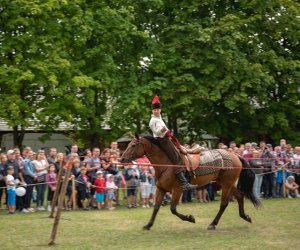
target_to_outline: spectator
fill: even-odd
[[[23,159],[29,158],[27,156],[29,151],[32,151],[31,147],[25,147],[22,152],[22,155]]]
[[[105,177],[105,173],[109,173],[115,175],[119,172],[118,171],[115,167],[114,168],[111,162],[111,157],[110,150],[111,149],[107,148],[103,150],[103,153],[101,159],[101,165],[104,171],[104,175]]]
[[[92,151],[90,149],[86,149],[84,152],[84,155],[83,166],[85,166],[86,168],[87,164],[87,163],[90,157],[91,159],[92,155]]]
[[[110,211],[111,210],[115,209],[115,207],[113,207],[113,203],[114,195],[115,190],[119,188],[114,184],[114,176],[111,174],[107,174],[106,189],[106,193],[107,207]]]
[[[72,182],[74,178],[76,179],[80,174],[81,164],[80,160],[77,158],[75,158],[72,163],[72,167],[73,165],[71,172],[71,176],[70,176],[68,184],[66,193],[67,199],[66,210],[71,210],[72,204],[73,206],[73,201],[72,197],[73,193]],[[75,189],[75,196],[77,195],[77,191]],[[75,203],[74,206],[76,205]]]
[[[97,174],[97,178],[94,183],[95,192],[96,196],[96,199],[97,209],[100,210],[102,209],[102,207],[104,200],[104,195],[106,186],[106,182],[104,178],[103,177],[103,172],[99,170],[98,170],[96,174]]]
[[[235,150],[236,146],[236,142],[235,141],[231,141],[229,144],[229,148],[227,149],[231,148],[233,152]]]
[[[246,152],[243,156],[244,159],[248,161],[252,158],[253,158],[253,151],[255,150],[252,146],[247,150],[247,154]]]
[[[86,167],[82,167],[80,171],[80,174],[77,179],[77,187],[78,199],[81,203],[83,208],[83,210],[90,210],[90,208],[88,207],[90,192],[91,183],[88,180],[87,172],[87,168]]]
[[[46,187],[47,186],[45,182],[46,182],[46,176],[49,164],[46,158],[44,150],[39,150],[37,155],[37,159],[33,161],[37,177],[37,183],[36,187],[37,193],[37,201],[36,199],[37,205],[37,211],[43,211],[45,210],[44,205],[44,198]]]
[[[203,186],[202,186],[198,188],[197,189],[197,197],[199,202],[201,203],[205,202],[204,203],[208,202],[207,197],[207,185]]]
[[[69,159],[71,157],[77,157],[80,161],[80,158],[78,154],[78,145],[76,144],[72,144],[70,149],[70,153],[67,155],[67,159]]]
[[[264,198],[272,198],[273,196],[274,177],[274,173],[272,171],[273,167],[275,163],[273,159],[274,158],[270,151],[272,147],[272,145],[270,144],[265,144],[262,152],[260,157],[262,158],[264,170],[263,181],[263,188]]]
[[[252,150],[252,146],[250,142],[248,142],[246,143],[245,144],[243,152],[243,156],[247,155],[251,153],[253,153],[249,151]],[[249,158],[251,158],[250,156]]]
[[[295,146],[294,152],[294,156],[293,154],[294,159],[294,163],[295,175],[295,181],[299,186],[300,184],[300,148],[298,145],[296,148]]]
[[[37,178],[33,161],[34,161],[34,155],[32,150],[29,150],[27,153],[27,157],[24,161],[24,178],[25,182],[29,185],[26,188],[26,192],[24,200],[24,207],[23,212],[34,212],[34,210],[35,209],[31,208],[31,201],[34,187],[33,185]]]
[[[0,155],[0,209],[1,207],[2,197],[4,192],[5,192],[4,186],[5,188],[6,186],[6,184],[4,176],[5,176],[5,162],[7,161],[7,157],[6,154],[2,153]]]
[[[54,166],[55,164],[55,169],[56,173],[58,173],[61,166],[63,166],[64,158],[64,154],[62,153],[57,153],[55,160]]]
[[[6,179],[7,193],[8,199],[7,197],[8,214],[14,214],[15,210],[16,202],[16,184],[14,176],[14,166],[9,166],[6,168],[7,174]]]
[[[89,158],[86,163],[88,180],[90,183],[94,183],[97,177],[96,173],[101,167],[100,153],[100,149],[98,147],[94,147],[92,153],[92,157]],[[92,187],[90,190],[90,206],[92,206],[93,208],[95,201],[94,197],[95,191],[95,189]]]
[[[285,194],[283,194],[283,183],[285,183],[288,176],[288,172],[285,169],[284,165],[279,165],[279,167],[277,167],[278,172],[277,170],[276,183],[276,197],[279,198],[284,197]]]
[[[51,147],[49,150],[49,154],[47,158],[49,164],[55,164],[56,160],[57,153],[57,149],[55,147]],[[58,172],[57,170],[56,168],[56,172]]]
[[[140,186],[142,203],[142,207],[144,208],[148,208],[149,206],[149,200],[151,188],[151,183],[150,183],[152,176],[152,175],[149,171],[149,167],[146,165],[141,165],[140,180]]]
[[[115,141],[113,141],[110,146],[110,154],[115,153],[116,153],[117,157],[120,157],[120,149],[118,147],[118,143]]]
[[[53,164],[49,164],[48,171],[48,172],[46,175],[46,180],[48,188],[48,192],[47,199],[48,203],[47,208],[48,212],[51,212],[52,208],[52,202],[54,193],[56,189],[57,183],[57,175],[55,172],[55,165]]]
[[[134,166],[130,165],[129,165],[125,171],[125,177],[127,189],[127,207],[129,208],[136,207],[135,201],[136,197],[136,190],[139,183],[137,170],[132,167]]]
[[[111,154],[111,166],[119,172],[115,175],[115,176],[114,180],[115,184],[118,188],[119,189],[115,190],[115,196],[116,204],[119,205],[120,205],[119,194],[120,193],[119,190],[121,188],[125,188],[126,186],[125,178],[124,177],[122,171],[120,171],[121,166],[116,153],[114,152],[112,153]]]
[[[15,159],[18,163],[21,171],[23,171],[24,167],[24,161],[21,155],[20,150],[19,148],[15,148],[14,151],[15,155]]]
[[[150,172],[152,177],[151,177],[150,181],[151,187],[150,192],[149,203],[150,205],[154,205],[155,203],[155,196],[156,190],[155,175],[155,170],[151,165],[149,168],[149,172]]]
[[[23,183],[25,183],[21,169],[18,162],[15,159],[15,151],[13,150],[8,150],[7,153],[7,160],[5,164],[4,165],[4,173],[5,177],[7,175],[7,171],[6,171],[8,166],[12,166],[14,167],[13,176],[15,180],[17,179]],[[23,197],[17,196],[16,199],[16,210],[18,211],[22,211],[24,207],[23,201]]]
[[[295,182],[295,180],[294,176],[289,176],[286,181],[285,184],[286,190],[286,194],[288,197],[289,198],[296,198],[294,197],[300,198],[299,191],[298,193],[299,184],[298,186]]]
[[[261,159],[259,159],[259,152],[258,150],[254,150],[253,152],[253,156],[249,161],[250,166],[255,169],[252,170],[255,172],[255,180],[253,186],[253,191],[254,195],[257,199],[260,198],[262,181],[263,179],[262,172],[263,174],[263,163]]]

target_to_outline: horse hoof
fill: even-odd
[[[195,223],[195,219],[193,215],[189,215],[188,217],[188,221],[192,223]]]
[[[150,226],[146,225],[144,227],[143,225],[143,230],[150,230]]]
[[[215,230],[216,229],[215,225],[210,224],[207,229],[210,230]]]
[[[252,220],[250,216],[246,215],[246,219],[244,219],[250,223],[252,223]]]
[[[252,223],[252,220],[250,216],[246,215],[242,216],[243,219],[250,223]]]

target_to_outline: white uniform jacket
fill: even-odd
[[[168,128],[165,132],[161,132],[162,128],[165,127],[167,128],[161,116],[157,117],[152,114],[149,124],[149,126],[153,133],[153,137],[158,137],[163,138],[168,130]]]

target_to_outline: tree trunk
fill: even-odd
[[[20,148],[21,151],[23,146],[24,145],[22,145],[25,133],[25,130],[23,126],[20,126],[21,128],[19,131],[19,127],[18,125],[15,126],[13,126],[13,139],[14,147],[16,147]]]

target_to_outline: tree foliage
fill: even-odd
[[[158,93],[163,103],[163,112],[169,126],[179,136],[200,139],[203,129],[225,140],[237,139],[250,140],[265,139],[277,141],[284,136],[292,142],[298,142],[300,137],[299,68],[300,6],[296,1],[275,0],[271,1],[223,1],[219,0],[187,1],[154,0],[150,1],[107,1],[85,0],[43,1],[3,0],[0,5],[0,59],[0,98],[1,102],[0,117],[16,129],[15,144],[20,144],[24,130],[36,120],[46,131],[53,131],[61,121],[69,121],[77,131],[77,136],[86,140],[88,145],[96,145],[117,137],[129,130],[147,132],[152,97]],[[111,128],[109,135],[102,129],[106,124]]]

